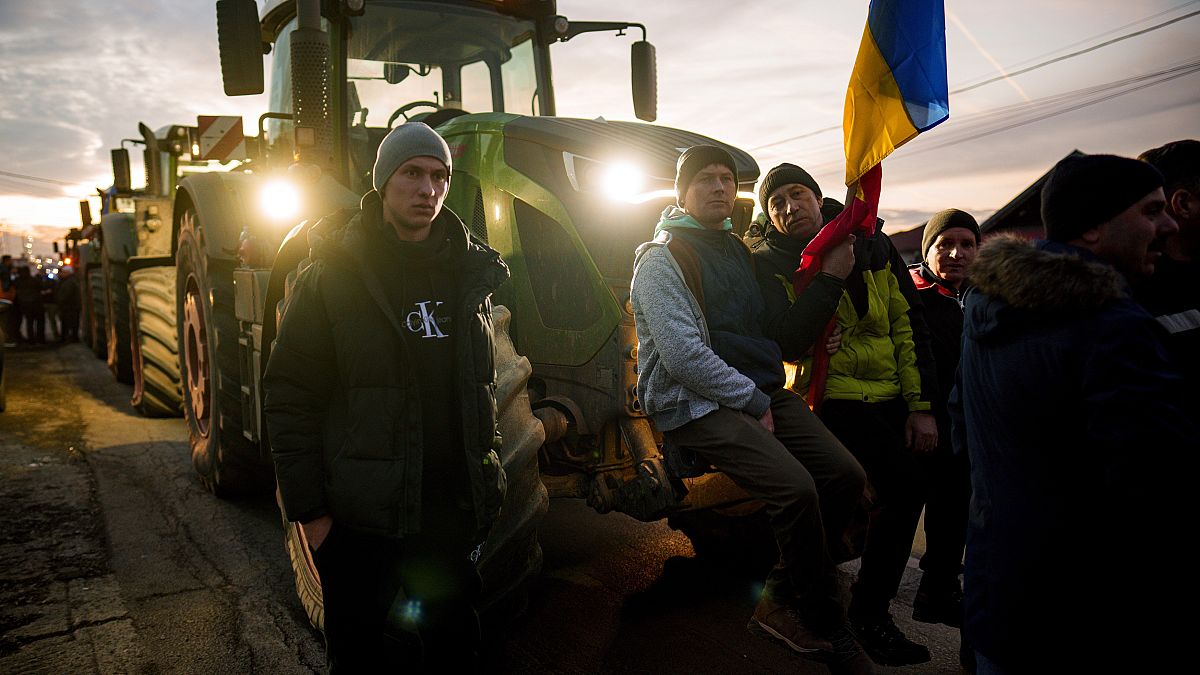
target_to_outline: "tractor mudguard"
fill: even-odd
[[[180,224],[177,219],[186,210],[180,206],[186,201],[192,205],[199,221],[205,229],[203,240],[205,244],[206,254],[210,259],[234,261],[237,257],[242,227],[248,217],[243,206],[261,178],[246,174],[213,172],[189,175],[181,181],[177,192],[172,241],[172,256],[177,252]],[[258,224],[251,222],[249,226],[254,227]]]
[[[110,262],[123,263],[136,254],[137,243],[134,218],[133,214],[125,213],[108,213],[101,218],[101,227],[103,239],[102,251]]]

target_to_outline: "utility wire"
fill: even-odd
[[[956,94],[970,91],[1007,78],[1027,73],[1040,68],[1091,52],[1110,45],[1157,30],[1200,14],[1200,9],[1189,13],[1144,29],[1119,36],[1084,49],[1073,52],[1038,63],[1031,66],[1010,72],[1006,75],[1001,75],[993,77],[972,85],[958,88],[949,93]]]
[[[1088,53],[1113,44],[1157,30],[1200,14],[1200,9],[1187,14],[1147,28],[1125,34],[1090,47],[1046,60],[1018,70],[989,78],[981,82],[959,86],[949,92],[951,95],[973,90],[1004,79],[1036,70],[1040,68]],[[751,152],[842,129],[842,125],[838,124],[749,148]],[[1142,19],[1127,25],[1135,25],[1148,19]],[[1111,30],[1099,35],[1111,34]],[[1182,7],[1193,3],[1185,3]]]
[[[1173,13],[1186,7],[1196,4],[1199,0],[1189,0],[1181,4],[1122,25],[1046,52],[1010,64],[1008,68],[1017,69],[1038,61],[1106,37]],[[992,77],[992,74],[985,73],[957,84],[956,87],[968,86],[974,83],[976,79]]]
[[[53,184],[70,187],[77,185],[78,184],[55,179],[39,177],[4,171],[0,171],[0,175],[26,180]]]

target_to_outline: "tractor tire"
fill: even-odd
[[[187,420],[192,463],[201,483],[216,496],[224,498],[267,493],[273,484],[273,470],[269,463],[259,456],[258,447],[243,436],[238,343],[238,324],[234,313],[233,262],[209,257],[206,252],[204,228],[193,206],[188,205],[181,215],[176,262],[176,291],[177,341],[179,353],[184,416]]]
[[[537,536],[537,525],[548,510],[548,493],[540,478],[538,452],[545,441],[545,432],[541,423],[532,413],[527,386],[532,370],[529,360],[517,353],[510,336],[511,312],[505,307],[497,304],[492,311],[494,335],[498,426],[503,442],[499,452],[507,480],[507,487],[501,511],[481,552],[479,567],[484,589],[479,609],[484,619],[501,620],[514,616],[524,609],[530,584],[540,573],[544,556]]]
[[[108,367],[119,383],[133,384],[132,355],[132,338],[130,334],[128,281],[129,271],[126,263],[110,261],[106,258],[103,263],[105,302],[105,329]]]
[[[130,319],[132,338],[133,392],[131,403],[145,417],[182,417],[182,392],[178,349],[175,293],[176,289],[176,271],[174,266],[136,269],[129,276]]]
[[[89,346],[97,358],[103,359],[107,358],[107,348],[105,310],[106,300],[103,269],[97,267],[90,267],[87,274],[89,307],[87,329]]]
[[[532,414],[526,387],[532,370],[527,358],[517,355],[508,334],[511,316],[506,307],[495,306],[492,315],[496,347],[496,398],[500,431],[505,441],[500,453],[508,484],[501,512],[482,551],[478,566],[483,582],[482,596],[479,608],[485,623],[499,622],[516,615],[524,608],[530,584],[542,569],[542,551],[537,536],[537,524],[548,508],[548,496],[538,473],[537,454],[546,437],[541,424]],[[323,598],[319,576],[302,528],[284,517],[285,545],[294,572],[297,594],[313,626],[323,631]],[[288,295],[294,283],[289,278]]]

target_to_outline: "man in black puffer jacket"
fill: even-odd
[[[481,589],[473,561],[503,502],[504,477],[498,456],[490,295],[509,275],[497,252],[472,240],[458,217],[443,207],[452,162],[447,144],[430,127],[413,122],[394,129],[380,145],[372,190],[363,198],[361,211],[340,228],[318,222],[310,236],[314,263],[302,271],[288,301],[265,376],[265,410],[282,503],[288,520],[301,522],[321,577],[330,671],[353,672],[399,666],[475,670],[480,629],[473,605]],[[383,634],[390,612],[401,612],[408,641]]]

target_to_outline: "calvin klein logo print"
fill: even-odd
[[[445,322],[448,317],[435,317],[434,313],[444,303],[440,301],[425,301],[416,303],[418,309],[406,315],[406,324],[409,330],[415,333],[423,333],[422,338],[443,338],[448,337],[441,329],[438,323],[439,320]],[[433,305],[432,310],[429,305]]]

